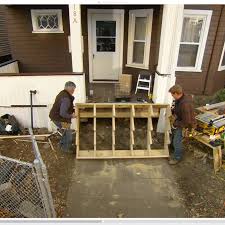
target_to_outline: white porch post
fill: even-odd
[[[167,103],[172,104],[172,97],[168,91],[171,86],[175,84],[175,70],[177,63],[178,56],[179,50],[179,46],[182,29],[183,17],[183,13],[184,5],[178,4],[180,5],[163,5],[163,13],[161,33],[160,42],[159,57],[158,62],[157,71],[162,74],[170,74],[170,76],[159,76],[157,73],[155,76],[155,82],[153,92],[153,99],[154,103]]]
[[[79,4],[70,4],[69,7],[69,12],[70,32],[70,42],[71,50],[72,66],[72,70],[73,72],[84,73],[83,64],[83,40],[81,24],[81,9]],[[81,83],[79,87],[77,87],[77,92],[78,90],[80,97],[81,95],[79,102],[83,103],[86,102],[86,90],[85,77],[85,73],[81,78]]]
[[[69,6],[69,10],[70,30],[70,34],[71,50],[72,62],[72,66],[73,72],[83,72],[83,41],[82,37],[81,20],[81,12],[80,5],[78,4],[70,4]]]

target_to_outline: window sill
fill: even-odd
[[[191,72],[200,73],[203,71],[201,69],[191,68],[176,68],[175,71],[178,72]]]
[[[129,67],[136,68],[148,70],[149,69],[148,65],[147,67],[143,65],[129,64],[124,65],[127,67]]]
[[[64,33],[64,31],[32,31],[32,33],[49,33],[47,34],[54,33]]]
[[[225,70],[225,66],[221,67],[219,67],[218,70],[220,72]]]

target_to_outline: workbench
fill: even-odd
[[[209,143],[210,141],[209,136],[204,134],[200,134],[193,137],[195,139],[213,150],[213,157],[214,171],[215,173],[219,171],[221,169],[222,165],[222,146],[213,146]],[[218,109],[219,108],[215,108],[211,110],[207,110],[202,106],[195,109],[200,113],[206,113],[204,112],[210,113],[214,115],[218,115],[217,111]],[[220,138],[224,143],[224,149],[225,147],[225,140]]]
[[[205,145],[213,150],[213,157],[214,171],[215,173],[219,171],[221,169],[222,165],[222,149],[221,145],[219,146],[215,146],[215,147],[213,146],[209,143],[210,141],[208,136],[203,134],[195,136],[194,135],[194,139],[195,139]]]

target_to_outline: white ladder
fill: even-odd
[[[144,90],[148,91],[148,97],[150,94],[151,85],[151,81],[152,77],[150,73],[149,75],[140,74],[139,73],[136,87],[135,95],[136,94],[138,89],[140,90]],[[149,79],[146,78],[148,77]]]

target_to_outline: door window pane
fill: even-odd
[[[133,49],[133,63],[138,63],[143,64],[144,57],[144,53],[145,43],[141,42],[134,42]]]
[[[97,52],[115,52],[115,38],[97,38]]]
[[[221,66],[225,66],[225,53],[224,53],[222,62]]]
[[[116,35],[116,21],[96,21],[96,36],[102,36],[115,37]]]
[[[185,17],[183,21],[182,34],[181,38],[181,42],[197,42],[197,44],[200,40],[201,31],[203,23],[203,19],[202,18],[190,17]]]
[[[183,67],[195,67],[196,59],[199,45],[193,45],[181,44],[180,47],[179,51],[178,66]]]
[[[135,33],[134,40],[145,40],[146,30],[146,17],[136,17],[135,22]]]

